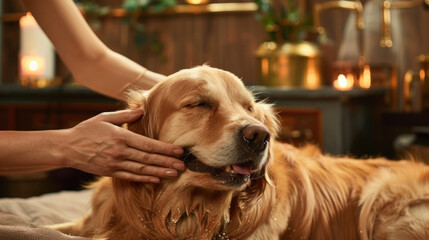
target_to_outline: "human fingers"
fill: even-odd
[[[145,136],[128,131],[125,138],[125,143],[129,146],[141,151],[148,153],[154,153],[171,156],[175,156],[177,157],[183,154],[183,149],[179,146],[173,144],[167,143],[162,142],[157,140],[146,137]]]
[[[133,148],[128,148],[126,158],[133,161],[140,163],[162,167],[169,168],[173,168],[180,171],[184,171],[185,169],[185,164],[180,160],[173,157],[171,157],[164,155],[151,153],[147,152],[143,152]]]
[[[105,112],[97,115],[96,118],[99,120],[111,123],[115,125],[121,125],[125,123],[129,123],[137,120],[141,117],[143,113],[143,109],[141,108],[131,110],[131,109],[122,110],[111,112]]]
[[[125,160],[118,164],[118,170],[120,171],[124,171],[133,173],[138,175],[147,176],[152,176],[160,178],[178,177],[178,171],[174,169],[155,166],[153,165],[143,164],[136,162],[128,160]]]
[[[156,177],[152,176],[143,175],[139,175],[131,172],[123,171],[116,171],[110,176],[124,180],[137,182],[150,183],[159,183],[160,181],[160,179]]]

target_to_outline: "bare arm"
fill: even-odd
[[[118,126],[124,123],[135,120],[142,114],[131,110],[126,110],[112,113],[104,113],[85,121],[70,129],[64,130],[24,132],[0,132],[0,175],[26,173],[65,167],[76,168],[87,172],[105,176],[112,176],[134,181],[151,182],[158,182],[160,177],[169,177],[177,175],[177,170],[184,170],[184,163],[174,158],[179,156],[183,150],[178,146],[157,141],[131,132]],[[58,53],[79,83],[99,92],[118,99],[124,99],[123,91],[132,84],[146,90],[165,78],[164,76],[147,70],[134,62],[112,51],[103,44],[92,31],[82,16],[72,0],[22,0],[27,9],[31,11],[39,24],[55,46]]]
[[[54,45],[58,53],[72,73],[76,81],[87,87],[106,95],[119,99],[124,99],[123,93],[130,85],[134,85],[144,89],[148,89],[165,78],[165,76],[149,71],[138,64],[123,56],[114,52],[102,43],[90,28],[72,0],[45,0],[41,1],[33,0],[22,0],[27,10],[31,12],[37,21]]]
[[[0,175],[9,175],[23,173],[27,173],[58,168],[65,166],[65,162],[54,153],[57,149],[54,145],[60,141],[66,133],[62,130],[58,131],[34,131],[30,132],[24,131],[10,131],[0,132]]]
[[[140,108],[136,110],[126,110],[100,114],[79,124],[71,129],[42,131],[10,131],[0,132],[0,175],[23,174],[66,167],[71,167],[102,176],[111,176],[133,181],[148,182],[159,182],[159,177],[173,177],[178,175],[177,169],[182,172],[185,168],[183,162],[175,158],[183,153],[182,149],[178,146],[159,142],[134,133],[118,126],[125,123],[134,121],[140,118],[143,112]]]

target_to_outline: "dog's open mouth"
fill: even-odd
[[[221,182],[226,185],[231,186],[237,186],[242,185],[246,183],[251,179],[258,178],[263,174],[263,170],[254,170],[254,164],[250,161],[242,163],[220,167],[213,167],[206,164],[200,161],[196,156],[186,150],[185,152],[181,157],[181,159],[185,164],[188,170],[196,172],[205,173],[210,173],[212,178]]]

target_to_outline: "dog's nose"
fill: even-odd
[[[258,152],[260,152],[264,151],[270,139],[270,134],[267,128],[263,126],[251,124],[246,126],[241,130],[242,132],[243,141],[250,147],[254,150]]]

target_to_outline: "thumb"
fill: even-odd
[[[100,120],[111,123],[117,125],[121,125],[125,123],[129,123],[138,120],[141,116],[142,118],[143,112],[144,112],[142,108],[139,108],[135,109],[130,109],[117,111],[113,112],[109,112],[103,113],[99,115],[100,119]]]

